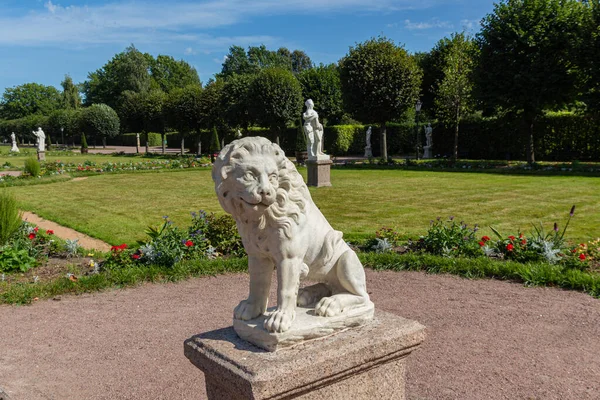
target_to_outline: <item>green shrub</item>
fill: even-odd
[[[435,221],[431,221],[431,225],[428,231],[427,235],[421,237],[416,247],[422,249],[427,252],[435,255],[448,256],[454,257],[459,256],[476,257],[484,255],[476,238],[477,227],[471,229],[463,222],[457,223],[452,215],[447,221],[442,221],[440,217]]]
[[[221,146],[218,134],[216,127],[213,127],[212,132],[210,147],[210,152],[213,153],[217,153],[221,150]]]
[[[19,211],[15,197],[4,190],[0,192],[0,245],[4,245],[12,235],[16,233],[21,225],[22,221],[21,214]]]
[[[31,257],[27,249],[20,249],[13,247],[6,247],[0,250],[0,272],[9,272],[18,271],[25,272],[34,267],[36,262],[35,258]]]
[[[27,174],[32,175],[30,176],[35,177],[39,176],[41,168],[39,161],[32,157],[27,159],[26,158],[24,165],[24,172]]]
[[[200,209],[198,213],[192,212],[193,221],[189,231],[193,233],[202,233],[210,246],[214,248],[217,253],[230,256],[243,256],[245,253],[238,231],[236,223],[230,215],[224,215],[218,216],[212,212],[210,214]]]
[[[126,133],[115,138],[108,138],[107,144],[112,145],[135,146],[137,141],[136,137],[136,133]],[[148,141],[148,145],[152,147],[156,147],[161,146],[161,140],[162,138],[160,133],[153,132],[149,132],[146,135],[144,135],[140,135],[140,145],[145,147],[146,141],[146,136],[147,135]]]

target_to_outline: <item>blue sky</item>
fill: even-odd
[[[88,73],[101,67],[116,54],[132,43],[142,52],[170,55],[177,59],[184,59],[196,68],[203,83],[220,70],[223,59],[231,45],[250,46],[264,44],[270,49],[284,48],[304,50],[316,64],[336,62],[347,53],[349,47],[375,36],[384,35],[405,47],[410,52],[430,50],[440,38],[464,29],[475,34],[482,18],[493,10],[494,0],[224,0],[195,1],[191,0],[51,0],[0,0],[0,90],[29,82],[58,86],[66,73],[70,74],[76,83],[84,81]]]

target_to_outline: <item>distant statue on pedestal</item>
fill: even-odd
[[[242,138],[242,134],[240,130],[241,129],[237,129],[236,136],[235,134],[236,139]]]
[[[430,123],[427,123],[429,124],[425,127],[426,145],[424,148],[424,153],[423,158],[426,159],[433,158],[431,149],[432,147],[432,132],[433,130]]]
[[[364,157],[367,158],[371,158],[373,157],[371,145],[371,140],[372,128],[373,127],[369,126],[366,132],[366,144]]]
[[[323,153],[322,149],[323,133],[323,127],[318,118],[318,113],[313,109],[314,105],[313,100],[309,99],[305,102],[307,109],[303,115],[304,123],[303,129],[307,138],[307,144],[308,160],[329,159],[329,156]]]
[[[12,132],[10,136],[11,136],[12,144],[12,146],[10,152],[14,152],[18,153],[20,152],[17,146],[16,136],[14,132]]]
[[[37,148],[38,146],[38,152],[44,152],[45,150],[45,134],[41,127],[37,127],[39,128],[35,131],[31,131],[36,138]]]

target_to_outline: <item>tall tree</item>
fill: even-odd
[[[250,111],[249,111],[252,101],[250,89],[252,87],[252,83],[256,76],[253,74],[234,74],[226,79],[224,85],[222,92],[220,109],[222,109],[224,118],[226,123],[230,128],[235,129],[241,128],[247,130],[252,122]]]
[[[185,137],[196,131],[198,134],[202,126],[201,104],[202,100],[203,90],[200,85],[189,85],[184,88],[173,90],[168,97],[166,107],[166,113],[168,125],[178,130],[181,138],[181,152],[183,156],[185,149]]]
[[[34,114],[48,115],[53,111],[60,108],[61,100],[60,92],[54,86],[47,86],[36,83],[27,83],[11,88],[6,88],[4,93],[0,102],[0,117],[8,119],[15,119],[24,117]]]
[[[132,45],[123,52],[116,55],[106,64],[101,68],[94,72],[88,74],[88,80],[83,83],[83,92],[85,96],[85,104],[90,105],[96,103],[104,103],[114,108],[118,107],[119,97],[123,91],[144,92],[149,90],[151,86],[151,77],[149,71],[151,56],[142,53]]]
[[[161,132],[162,152],[165,153],[166,117],[165,112],[166,110],[167,94],[159,89],[155,89],[148,92],[138,94],[141,98],[140,100],[141,112],[143,119],[143,132],[145,132],[146,144],[146,153],[149,153],[149,132]]]
[[[544,109],[558,108],[574,100],[580,89],[581,73],[578,63],[581,55],[585,11],[582,3],[577,0],[505,0],[494,5],[494,11],[482,20],[482,28],[476,39],[480,50],[480,58],[475,73],[479,97],[487,108],[501,108],[519,113],[522,117],[528,139],[527,159],[529,163],[535,162],[534,129],[536,121]]]
[[[387,38],[374,38],[350,48],[349,52],[339,63],[343,97],[348,110],[357,118],[363,122],[372,121],[380,123],[381,129],[381,157],[387,160],[386,125],[388,121],[398,118],[414,105],[418,97],[421,78],[421,71],[417,64],[415,59],[408,54],[405,49],[395,44]]]
[[[183,60],[175,60],[172,56],[158,55],[156,59],[150,58],[150,72],[153,83],[164,92],[168,93],[176,88],[181,88],[193,84],[200,85],[200,80],[196,69]]]
[[[294,50],[291,54],[290,59],[291,57],[291,64],[292,72],[296,73],[300,73],[313,67],[312,61],[308,55],[304,51],[298,50]]]
[[[421,86],[421,99],[424,109],[433,109],[435,99],[439,84],[442,80],[444,75],[445,60],[450,49],[451,41],[447,36],[438,41],[434,47],[429,52],[417,53],[414,55],[419,65],[423,72],[423,76]]]
[[[258,66],[251,64],[247,54],[244,48],[240,46],[231,46],[228,55],[226,55],[222,67],[221,76],[226,77],[230,76],[234,74],[241,74],[254,73],[258,72]]]
[[[470,111],[473,105],[472,93],[473,89],[472,74],[475,52],[476,47],[474,41],[463,32],[451,35],[449,50],[445,57],[443,71],[443,77],[439,83],[437,89],[437,96],[435,100],[437,117],[449,125],[454,125],[455,132],[453,153],[452,160],[457,161],[458,153],[459,123],[464,114]]]
[[[117,113],[109,106],[105,104],[94,104],[91,106],[84,109],[81,115],[81,127],[87,137],[94,136],[94,140],[100,136],[105,144],[106,137],[114,137],[119,134],[120,122]]]
[[[261,69],[270,68],[278,68],[288,70],[297,73],[312,67],[312,61],[303,51],[297,50],[291,51],[283,46],[276,51],[269,50],[263,45],[260,46],[252,46],[248,48],[247,53],[241,46],[232,46],[222,65],[222,72],[218,75],[224,79],[234,74],[251,74],[258,73]]]
[[[74,84],[72,79],[69,75],[65,75],[64,80],[60,83],[63,89],[62,96],[62,107],[66,109],[75,109],[81,106],[81,99],[78,86]]]
[[[588,5],[588,16],[586,26],[587,31],[584,43],[584,63],[586,70],[586,76],[587,80],[585,94],[584,98],[591,112],[600,114],[600,0],[589,0]]]
[[[303,99],[312,99],[319,113],[325,124],[330,125],[335,124],[339,122],[344,113],[340,77],[339,70],[335,64],[325,65],[321,65],[314,68],[304,70],[297,75],[297,77],[302,87]]]
[[[302,90],[298,81],[290,71],[277,68],[268,68],[262,70],[253,81],[251,89],[251,97],[253,100],[251,108],[251,112],[255,120],[262,126],[269,127],[274,135],[276,143],[279,144],[279,137],[282,130],[286,128],[287,124],[297,119],[302,109]]]

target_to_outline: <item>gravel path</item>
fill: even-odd
[[[430,275],[414,272],[375,272],[368,270],[369,290],[377,308],[420,321],[428,327],[428,337],[423,346],[410,356],[408,379],[408,398],[413,400],[434,399],[600,399],[600,301],[585,294],[545,288],[525,288],[518,284],[491,280],[471,281],[448,275]],[[0,385],[13,400],[61,399],[206,399],[202,374],[183,355],[183,341],[192,335],[230,325],[232,309],[247,291],[248,277],[244,273],[191,280],[175,284],[148,284],[137,288],[76,297],[64,296],[61,301],[43,301],[24,307],[0,306]]]
[[[78,244],[85,249],[106,252],[110,251],[111,246],[107,243],[84,234],[56,223],[52,221],[46,220],[33,213],[24,211],[22,215],[22,219],[36,225],[45,230],[53,230],[54,234],[61,239],[78,240]],[[87,179],[84,177],[82,178],[76,178],[73,180],[80,180]]]

